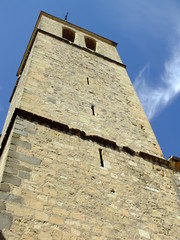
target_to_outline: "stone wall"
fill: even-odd
[[[62,38],[57,33],[62,31],[62,24],[49,18],[49,22],[47,16],[42,15],[39,21],[38,27],[42,30],[47,32],[38,31],[33,34],[34,40],[27,50],[30,53],[25,57],[24,62],[21,66],[25,66],[20,77],[16,90],[12,98],[11,104],[2,134],[2,141],[15,108],[20,108],[25,110],[68,125],[68,126],[82,130],[88,134],[100,136],[115,141],[120,145],[125,146],[159,156],[163,156],[162,152],[152,130],[132,85],[125,68],[121,63],[114,62],[113,57],[104,59],[103,55],[97,55],[96,52],[91,51],[76,43],[72,43]],[[106,48],[111,52],[112,47],[116,53],[116,48],[101,39]],[[92,113],[92,105],[94,108],[94,117]],[[82,29],[81,34],[85,34]]]
[[[130,80],[125,69],[116,63],[109,61],[68,43],[39,32],[36,38],[33,49],[33,53],[28,60],[29,67],[24,84],[23,96],[19,107],[23,109],[68,125],[68,126],[82,130],[89,134],[97,135],[118,142],[119,145],[126,145],[135,149],[145,151],[152,154],[162,156],[161,150],[135,92]],[[92,105],[94,106],[95,116],[92,115]],[[89,85],[87,82],[88,77]]]
[[[26,62],[26,64],[22,73],[18,78],[16,84],[16,85],[12,94],[11,99],[10,106],[8,112],[2,132],[0,140],[0,147],[3,141],[7,131],[7,129],[12,119],[12,117],[15,111],[15,109],[20,107],[21,99],[22,101],[22,96],[24,91],[27,91],[25,87],[26,79],[27,75],[29,71],[29,69],[31,62],[31,58],[33,54],[33,48],[32,48],[30,53]]]
[[[61,20],[45,14],[43,14],[39,23],[38,28],[43,30],[54,35],[62,38],[62,31],[63,27],[66,27],[75,31],[75,39],[74,43],[83,48],[86,48],[84,37],[89,37],[95,39],[96,43],[96,52],[102,55],[114,60],[122,63],[122,62],[116,49],[114,44],[109,40],[102,37],[79,27],[71,24],[67,22],[61,21]]]
[[[61,239],[65,240],[70,239],[136,239],[173,240],[178,239],[180,232],[179,226],[180,220],[179,210],[180,182],[180,174],[156,163],[152,163],[138,156],[133,156],[124,151],[117,151],[91,141],[84,140],[80,137],[64,132],[56,130],[46,124],[39,124],[35,121],[30,121],[17,117],[12,132],[11,144],[7,160],[0,192],[0,226],[6,239]],[[104,167],[102,167],[98,149],[102,149],[102,155]]]

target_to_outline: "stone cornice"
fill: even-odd
[[[72,128],[65,124],[58,122],[52,120],[32,113],[24,110],[16,108],[13,115],[8,127],[5,135],[3,138],[0,151],[0,157],[2,153],[7,141],[14,123],[17,116],[18,116],[24,119],[34,122],[36,122],[41,125],[45,126],[63,133],[76,136],[86,141],[90,141],[94,142],[102,147],[108,148],[118,152],[124,152],[132,156],[135,156],[140,157],[147,161],[152,163],[153,164],[159,165],[165,168],[171,169],[171,170],[179,172],[180,170],[180,159],[176,157],[172,156],[171,158],[167,160],[163,158],[147,153],[143,152],[137,152],[133,149],[132,149],[127,146],[118,146],[116,142],[101,137],[96,135],[87,135],[85,132],[78,129]]]

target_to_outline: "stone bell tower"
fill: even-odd
[[[180,233],[179,226],[180,217],[179,210],[180,178],[179,174],[180,164],[178,158],[172,157],[168,160],[164,159],[161,150],[140,103],[126,71],[126,67],[122,62],[116,50],[116,43],[110,40],[43,12],[41,12],[17,73],[18,80],[11,98],[11,103],[1,137],[0,164],[0,179],[1,183],[0,200],[0,228],[4,237],[8,239],[80,239],[165,239],[177,239]]]

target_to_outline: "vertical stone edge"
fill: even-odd
[[[35,134],[36,132],[35,128],[35,124],[23,119],[18,116],[16,116],[15,120],[7,141],[0,158],[0,236],[3,239],[5,232],[10,230],[13,223],[13,213],[8,211],[7,206],[6,208],[7,203],[12,203],[16,205],[18,204],[23,205],[24,201],[23,197],[17,195],[17,196],[12,193],[12,188],[19,188],[21,184],[24,179],[30,179],[31,173],[34,166],[40,165],[41,160],[37,158],[29,156],[29,154],[23,154],[25,153],[18,152],[18,147],[25,149],[27,153],[28,153],[31,148],[31,144],[27,141],[21,139],[21,135],[24,139],[30,134]],[[26,167],[21,164],[22,162],[28,163],[30,167]]]

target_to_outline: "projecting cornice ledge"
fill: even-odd
[[[140,151],[140,152],[135,151],[127,146],[118,146],[116,142],[101,137],[96,135],[87,135],[85,132],[78,129],[71,128],[67,125],[59,122],[53,121],[52,120],[45,117],[40,116],[24,110],[16,108],[13,115],[8,127],[5,135],[3,138],[0,151],[0,157],[3,152],[5,146],[9,137],[10,133],[15,121],[17,116],[30,121],[35,122],[41,125],[48,127],[57,131],[76,136],[86,141],[90,141],[94,142],[99,145],[113,150],[119,152],[124,152],[132,156],[136,156],[140,157],[149,162],[150,162],[155,165],[159,165],[165,168],[172,169],[173,171],[180,172],[180,158],[179,158],[172,156],[167,160],[151,154]]]
[[[180,169],[180,158],[179,158],[172,156],[167,160],[163,158],[157,157],[153,155],[143,152],[140,151],[138,155],[142,157],[142,158],[147,160],[153,163],[158,163],[160,165],[165,166],[172,169],[173,170],[178,171],[179,173]]]
[[[173,156],[172,156],[167,160],[169,160],[171,168],[174,169],[178,169],[176,170],[180,171],[180,158]]]

